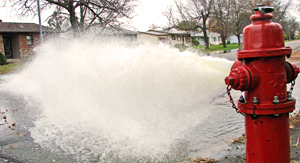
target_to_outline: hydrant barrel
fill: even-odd
[[[245,116],[246,155],[247,162],[290,162],[289,113],[295,109],[295,100],[291,96],[291,92],[287,93],[287,83],[292,83],[296,79],[299,72],[299,68],[285,61],[285,56],[289,57],[291,53],[291,47],[284,47],[283,32],[281,25],[271,21],[273,8],[266,6],[259,6],[255,8],[255,14],[251,16],[252,24],[245,27],[243,35],[243,50],[237,50],[237,59],[234,64],[230,73],[225,79],[225,84],[236,90],[244,91],[244,100],[238,100],[238,111]]]

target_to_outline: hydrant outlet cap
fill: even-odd
[[[226,85],[231,85],[233,89],[238,90],[244,91],[248,89],[250,85],[250,82],[251,76],[249,72],[246,67],[242,66],[239,66],[231,71],[229,76],[226,77],[225,80]]]
[[[225,84],[228,85],[232,85],[230,86],[234,85],[235,81],[235,79],[230,76],[227,76],[225,79]]]

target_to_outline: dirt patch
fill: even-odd
[[[291,55],[290,58],[292,60],[300,60],[300,49],[298,50]]]
[[[295,64],[297,67],[300,67],[300,49],[298,50],[291,55],[290,58],[287,58],[287,62],[288,61]]]
[[[199,157],[194,159],[192,158],[186,160],[192,163],[213,163],[218,162],[220,161],[213,159],[209,158],[205,158]]]
[[[297,113],[296,115],[291,118],[290,119],[290,140],[291,144],[290,145],[291,157],[291,161],[297,162],[295,161],[298,161],[299,163],[300,159],[300,141],[299,143],[300,135],[300,113]]]

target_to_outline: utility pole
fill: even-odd
[[[42,44],[43,40],[43,35],[41,21],[40,7],[40,5],[39,0],[37,0],[37,7],[38,11],[39,25],[40,37],[40,41]]]

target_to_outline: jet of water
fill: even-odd
[[[87,37],[83,38],[56,38],[45,42],[36,49],[36,55],[30,63],[20,72],[6,77],[1,89],[21,96],[28,101],[28,105],[37,105],[38,111],[37,118],[34,122],[35,126],[30,129],[32,139],[43,147],[55,151],[61,150],[76,156],[80,155],[82,160],[88,160],[96,158],[103,161],[114,159],[124,160],[129,159],[141,160],[146,159],[162,161],[167,158],[176,157],[187,142],[186,136],[210,114],[209,103],[215,95],[225,90],[223,78],[229,73],[232,62],[225,59],[200,56],[189,51],[181,52],[177,49],[163,44],[155,45],[129,45],[120,40],[100,41],[94,38]]]

